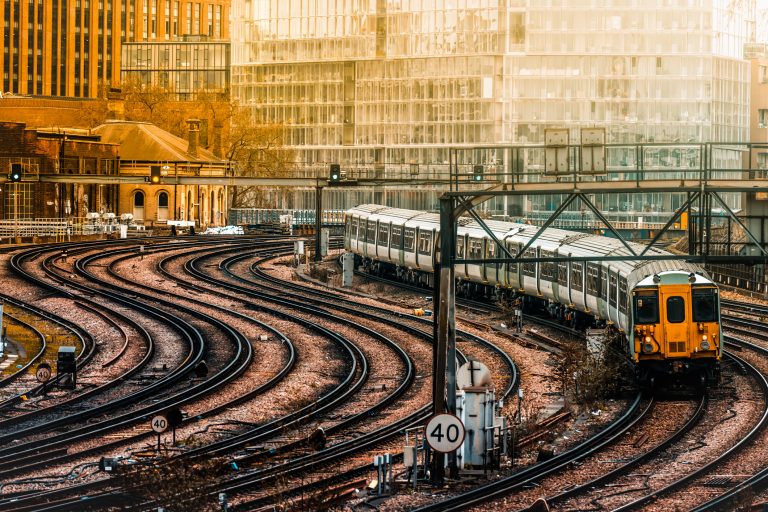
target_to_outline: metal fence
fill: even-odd
[[[119,232],[119,223],[97,223],[84,218],[61,219],[57,218],[26,218],[24,219],[0,219],[0,238],[21,237],[37,237],[48,236],[60,239],[75,235],[89,235]]]

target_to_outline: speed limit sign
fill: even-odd
[[[169,425],[167,418],[163,415],[155,415],[151,420],[151,426],[152,430],[158,433],[162,433],[166,431]]]
[[[38,382],[43,383],[47,382],[51,377],[51,366],[47,363],[43,362],[37,367],[36,372],[36,378]]]
[[[444,453],[454,451],[463,443],[465,435],[465,429],[463,424],[459,418],[454,415],[443,413],[432,417],[426,426],[425,434],[428,443],[433,450]]]

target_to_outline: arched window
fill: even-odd
[[[135,220],[144,220],[144,216],[145,196],[142,191],[137,191],[133,197],[133,215]]]
[[[214,225],[218,225],[218,219],[216,213],[215,196],[215,192],[211,190],[210,195],[210,203],[209,201],[210,215],[211,223]]]
[[[168,221],[168,209],[169,197],[166,192],[160,192],[158,195],[158,202],[157,217],[158,221]]]
[[[220,189],[218,196],[218,209],[220,213],[221,224],[223,225],[228,223],[228,220],[226,216],[227,212],[225,207],[223,195],[223,191]]]

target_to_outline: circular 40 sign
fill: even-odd
[[[428,443],[433,450],[444,453],[456,450],[463,443],[465,435],[465,429],[463,424],[459,418],[454,415],[443,413],[432,417],[426,426],[425,434]]]
[[[162,415],[155,415],[151,420],[151,426],[154,431],[158,433],[162,433],[166,431],[169,425],[166,416]]]

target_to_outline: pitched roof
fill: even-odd
[[[120,159],[125,160],[150,161],[224,163],[224,161],[202,147],[198,147],[197,156],[192,156],[187,152],[189,144],[188,140],[176,136],[150,123],[149,122],[119,121],[109,121],[93,129],[93,133],[100,135],[103,142],[120,144]]]

